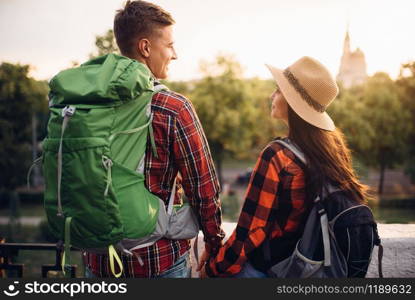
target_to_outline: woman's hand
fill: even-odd
[[[199,264],[197,268],[197,271],[200,272],[202,268],[203,268],[205,264],[208,260],[209,259],[209,255],[207,251],[205,250],[204,250],[199,260]]]

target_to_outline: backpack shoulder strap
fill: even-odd
[[[150,140],[152,151],[155,157],[158,158],[158,154],[157,154],[155,142],[154,137],[154,133],[152,123],[153,115],[151,111],[151,104],[149,104],[147,110],[147,114],[150,118],[150,123],[148,127]],[[163,90],[169,90],[166,86],[162,84],[155,80],[153,90],[152,97],[156,94]],[[143,165],[144,167],[144,158],[142,158],[137,168],[137,170],[144,170]]]
[[[300,159],[305,165],[306,163],[305,157],[304,155],[300,149],[290,141],[287,139],[286,141],[279,139],[275,139],[274,142],[278,143],[284,147],[287,148],[294,153],[294,155]],[[264,244],[263,250],[264,258],[266,262],[270,262],[271,260],[270,237],[265,239]]]
[[[168,87],[158,82],[155,82],[154,87],[153,91],[154,90],[153,94],[155,94],[163,90],[169,90]]]
[[[295,144],[291,141],[287,139],[286,140],[276,139],[275,142],[276,142],[287,148],[292,152],[293,152],[296,157],[305,164],[307,164],[307,161],[304,154],[296,144]],[[342,190],[337,187],[327,182],[324,186],[322,197],[323,198],[327,195]]]
[[[306,159],[303,153],[299,148],[299,147],[289,140],[285,140],[277,139],[274,141],[276,142],[287,148],[294,153],[294,155],[300,159],[304,164],[308,164],[307,163]]]

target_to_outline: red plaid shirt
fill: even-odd
[[[305,179],[303,170],[304,166],[293,153],[276,142],[272,142],[262,152],[253,171],[246,194],[244,204],[235,230],[218,253],[206,266],[206,272],[209,277],[228,277],[239,273],[247,260],[257,269],[264,272],[273,264],[287,257],[291,254],[298,239],[304,228],[305,217],[310,206],[306,200],[305,185]],[[272,263],[265,261],[264,253],[262,248],[266,238],[270,240]]]
[[[216,253],[224,236],[224,232],[221,228],[221,217],[220,202],[218,196],[220,189],[207,141],[198,117],[190,101],[181,95],[168,91],[163,91],[154,95],[151,105],[153,116],[152,123],[158,158],[152,153],[151,142],[147,143],[145,163],[146,185],[149,190],[167,204],[173,185],[174,179],[179,171],[182,179],[177,180],[177,190],[175,203],[180,203],[180,194],[183,190],[197,214],[205,240],[212,252]],[[151,246],[143,249],[133,250],[143,259],[144,265],[140,265],[136,257],[130,257],[122,256],[125,277],[151,277],[159,275],[171,267],[177,260],[181,256],[190,249],[190,241],[161,239]],[[108,256],[89,253],[84,253],[84,262],[94,275],[102,277],[110,276]]]

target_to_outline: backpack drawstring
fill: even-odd
[[[104,167],[107,171],[106,187],[104,192],[104,196],[107,196],[108,194],[109,186],[111,185],[112,181],[112,174],[111,170],[113,163],[111,159],[106,156],[102,156],[102,162]]]

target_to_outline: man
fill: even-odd
[[[157,152],[157,157],[152,153],[149,141],[145,155],[145,172],[147,189],[166,203],[172,190],[172,183],[179,172],[182,179],[180,184],[178,179],[178,187],[182,186],[186,195],[198,216],[199,223],[204,234],[206,252],[212,255],[217,253],[224,235],[221,225],[221,213],[218,195],[220,189],[207,141],[198,118],[190,101],[184,97],[171,91],[161,91],[154,95],[151,105],[153,116],[152,122]],[[173,31],[174,21],[170,14],[158,6],[144,1],[127,1],[125,7],[117,12],[114,22],[114,33],[119,49],[123,55],[147,65],[156,79],[166,79],[170,61],[178,58],[174,48]],[[140,258],[123,256],[124,275],[130,277],[190,277],[190,263],[189,259],[190,241],[161,239],[152,246],[134,251]],[[108,256],[85,253],[86,270],[96,276],[109,276]],[[178,192],[175,201],[179,201]]]

